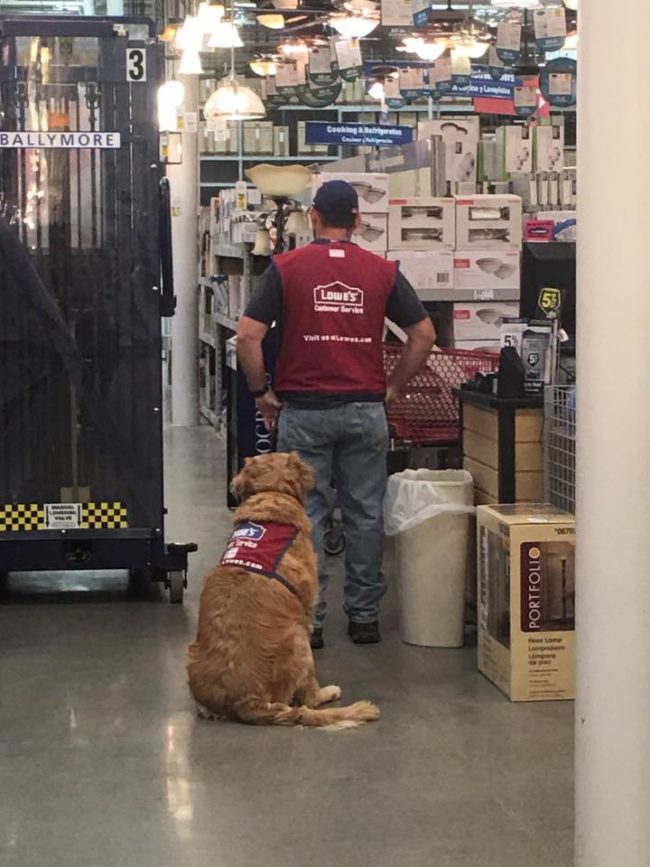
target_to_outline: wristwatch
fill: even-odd
[[[251,394],[254,399],[258,399],[264,396],[269,390],[268,383],[263,389],[255,391],[251,390]]]

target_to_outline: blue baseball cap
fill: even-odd
[[[351,217],[359,212],[359,205],[357,192],[350,184],[342,180],[333,180],[324,183],[317,191],[313,201],[313,206],[323,217],[328,224],[334,226],[349,223]]]

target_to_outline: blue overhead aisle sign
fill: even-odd
[[[384,147],[391,147],[408,144],[413,141],[413,128],[404,126],[355,123],[307,121],[305,129],[305,139],[307,144],[358,145],[366,145]]]

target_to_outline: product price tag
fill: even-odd
[[[309,54],[308,75],[310,81],[317,86],[330,86],[336,83],[338,78],[338,74],[332,63],[333,59],[332,55],[331,46],[315,46],[311,49]]]
[[[549,92],[551,96],[568,95],[572,94],[572,75],[569,73],[552,73],[549,77]]]
[[[285,95],[295,93],[299,83],[299,76],[297,63],[293,62],[277,63],[276,70],[276,86],[278,94]]]
[[[487,63],[487,69],[492,79],[498,81],[500,80],[504,72],[505,68],[504,64],[498,55],[496,47],[493,44],[489,49]]]
[[[512,20],[502,21],[498,26],[497,33],[496,52],[501,61],[506,64],[510,65],[516,62],[521,53],[522,31],[522,26],[520,21]]]
[[[403,106],[405,101],[401,93],[399,79],[396,77],[390,77],[386,79],[384,86],[384,101],[387,107],[393,109],[397,109]]]
[[[418,27],[420,27],[428,23],[431,17],[432,8],[430,0],[412,0],[412,24]]]
[[[533,115],[537,109],[537,91],[536,87],[518,86],[514,90],[514,105],[517,115],[524,117],[529,117]]]
[[[381,0],[381,22],[383,26],[408,27],[413,24],[413,7],[412,0]]]
[[[354,81],[360,76],[363,70],[363,63],[360,43],[358,39],[345,39],[336,41],[335,46],[340,76],[347,81]]]
[[[183,127],[186,132],[191,133],[198,133],[198,112],[187,112],[183,114]]]
[[[564,6],[554,6],[540,9],[534,12],[534,22],[535,42],[542,51],[556,51],[562,49],[567,35],[566,16]]]
[[[451,62],[452,81],[459,87],[469,87],[471,80],[471,59],[454,52]]]
[[[494,289],[489,289],[483,288],[474,290],[474,301],[489,301],[494,300],[495,292],[494,294]]]
[[[425,90],[424,75],[424,68],[420,67],[408,67],[400,69],[399,74],[399,90],[402,96],[406,99],[414,99],[422,95]]]

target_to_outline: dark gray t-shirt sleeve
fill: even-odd
[[[280,320],[282,309],[282,288],[281,279],[275,265],[272,261],[262,275],[260,283],[251,298],[243,314],[270,327],[273,323]]]
[[[389,296],[386,311],[387,318],[402,328],[407,328],[427,318],[428,314],[412,286],[398,269],[394,286]]]

